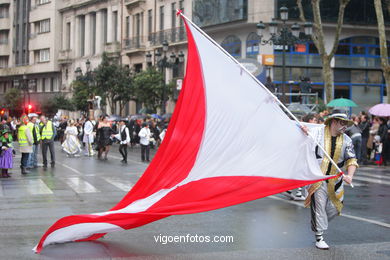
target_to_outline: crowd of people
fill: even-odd
[[[141,146],[141,158],[143,162],[150,162],[150,148],[155,148],[159,146],[165,134],[167,123],[151,117],[142,117],[134,119],[130,118],[122,118],[113,120],[105,114],[95,121],[93,117],[87,118],[74,119],[63,117],[59,120],[50,120],[43,115],[39,116],[34,114],[32,116],[22,115],[19,119],[15,118],[3,118],[0,126],[0,143],[1,147],[0,160],[0,167],[2,170],[1,178],[6,178],[10,177],[9,170],[13,168],[15,152],[13,148],[13,142],[17,141],[19,145],[19,151],[21,155],[20,168],[23,175],[28,174],[31,169],[38,167],[38,153],[40,148],[42,152],[43,164],[43,168],[47,170],[48,164],[48,150],[50,153],[50,166],[55,168],[55,141],[59,141],[62,149],[68,157],[93,156],[96,154],[99,160],[108,160],[107,156],[113,143],[119,143],[119,151],[122,156],[121,162],[126,164],[128,155],[127,151],[128,147]]]
[[[390,118],[371,116],[366,113],[367,112],[361,111],[358,115],[352,114],[351,119],[354,123],[353,125],[347,128],[345,132],[352,140],[359,164],[364,165],[370,164],[387,165],[390,161]],[[326,110],[317,114],[309,114],[300,118],[303,122],[319,124],[323,124],[330,113]]]
[[[38,168],[38,153],[41,148],[43,162],[43,166],[46,170],[48,163],[48,150],[50,154],[50,166],[55,168],[55,156],[54,141],[58,140],[61,144],[63,150],[69,157],[90,156],[97,154],[98,160],[108,160],[108,154],[113,143],[119,143],[119,151],[122,156],[121,162],[126,164],[128,160],[128,147],[140,146],[141,150],[141,161],[150,162],[150,149],[158,147],[164,137],[168,123],[149,116],[134,118],[122,118],[114,120],[107,115],[103,115],[95,121],[93,117],[88,118],[72,119],[65,116],[58,120],[49,120],[43,115],[35,115],[30,117],[24,115],[19,119],[6,117],[2,119],[0,129],[0,142],[1,146],[0,161],[0,167],[4,178],[9,177],[9,169],[13,168],[13,157],[15,153],[12,142],[17,140],[22,157],[20,165],[22,174],[27,174],[29,169]],[[390,122],[389,118],[370,116],[366,112],[362,112],[357,115],[352,115],[351,120],[355,123],[344,131],[352,140],[358,162],[361,165],[371,164],[386,165],[390,162]],[[326,110],[316,114],[310,114],[300,117],[301,121],[316,124],[323,124],[330,113]],[[304,195],[299,190],[294,199],[303,199]]]

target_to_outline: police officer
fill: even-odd
[[[40,118],[40,134],[42,142],[42,146],[43,166],[45,170],[47,167],[47,149],[49,148],[51,156],[51,167],[55,167],[55,155],[54,144],[54,140],[56,133],[55,127],[53,125],[52,121],[47,119],[43,114]]]
[[[31,117],[30,121],[27,126],[31,129],[33,140],[33,152],[30,154],[28,162],[28,168],[37,168],[38,166],[38,162],[37,158],[39,146],[41,139],[40,133],[40,129],[39,125],[37,121],[37,117],[36,116],[32,116],[34,117]]]
[[[22,174],[26,174],[28,173],[26,170],[27,165],[30,154],[33,150],[32,146],[33,144],[33,140],[31,130],[27,125],[28,125],[29,121],[27,116],[22,116],[21,121],[21,125],[18,129],[18,141],[22,157],[21,158],[21,172]]]

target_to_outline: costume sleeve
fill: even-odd
[[[352,141],[349,137],[346,137],[345,140],[346,144],[344,154],[344,159],[346,163],[346,168],[347,168],[352,165],[359,167],[358,163],[357,162],[356,155]]]

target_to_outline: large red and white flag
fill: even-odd
[[[275,101],[275,97],[217,44],[186,18],[182,16],[186,27],[188,40],[188,64],[183,86],[165,138],[154,159],[131,191],[114,207],[106,212],[84,215],[67,216],[59,220],[48,229],[34,250],[38,253],[49,244],[73,241],[82,241],[98,239],[108,232],[131,229],[172,215],[204,212],[245,202],[316,182],[324,179],[313,151],[313,141],[305,136],[294,121],[290,120]]]

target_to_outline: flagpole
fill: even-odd
[[[240,66],[242,70],[243,70],[252,77],[255,81],[257,83],[274,98],[277,103],[287,112],[289,116],[293,118],[302,129],[303,125],[289,109],[267,88],[251,73],[240,63],[224,49],[216,42],[195,24],[187,17],[183,14],[181,10],[177,10],[177,15],[180,15],[204,36],[212,43],[218,47],[221,51],[231,59],[238,65]],[[311,132],[307,132],[308,136],[312,138],[312,139],[324,154],[330,161],[340,174],[344,176],[345,175],[344,173],[333,160],[330,156],[325,150],[310,133]],[[353,187],[352,183],[351,182],[351,187]]]

